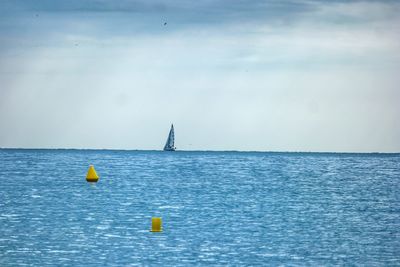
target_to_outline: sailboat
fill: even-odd
[[[171,124],[171,128],[169,132],[168,138],[165,145],[163,150],[166,151],[175,151],[176,147],[174,145],[174,128],[173,124]]]

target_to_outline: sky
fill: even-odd
[[[392,1],[234,0],[165,1],[135,0],[108,1],[102,0],[1,0],[0,5],[0,147],[13,148],[163,149],[171,123],[174,123],[177,150],[301,151],[332,152],[400,152],[400,1]]]

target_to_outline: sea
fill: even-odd
[[[150,151],[92,150],[0,149],[0,266],[243,266],[400,266],[400,154],[303,153],[253,152]],[[88,183],[85,178],[91,163],[100,177],[98,183]],[[163,232],[150,232],[152,217],[162,217]]]

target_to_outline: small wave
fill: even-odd
[[[171,206],[167,205],[165,206],[160,206],[159,209],[180,209],[184,207],[182,206]]]
[[[0,217],[10,218],[14,218],[20,216],[19,214],[1,214]]]
[[[102,230],[106,230],[110,228],[110,225],[100,225],[96,227],[97,229]]]

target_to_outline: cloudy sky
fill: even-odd
[[[215,150],[400,152],[400,2],[396,1],[228,0],[208,0],[196,1],[174,0],[167,1],[133,0],[110,1],[102,0],[74,0],[66,1],[44,0],[1,0],[0,5],[0,147],[55,148],[162,149],[172,122],[176,128],[176,147],[183,150]]]

